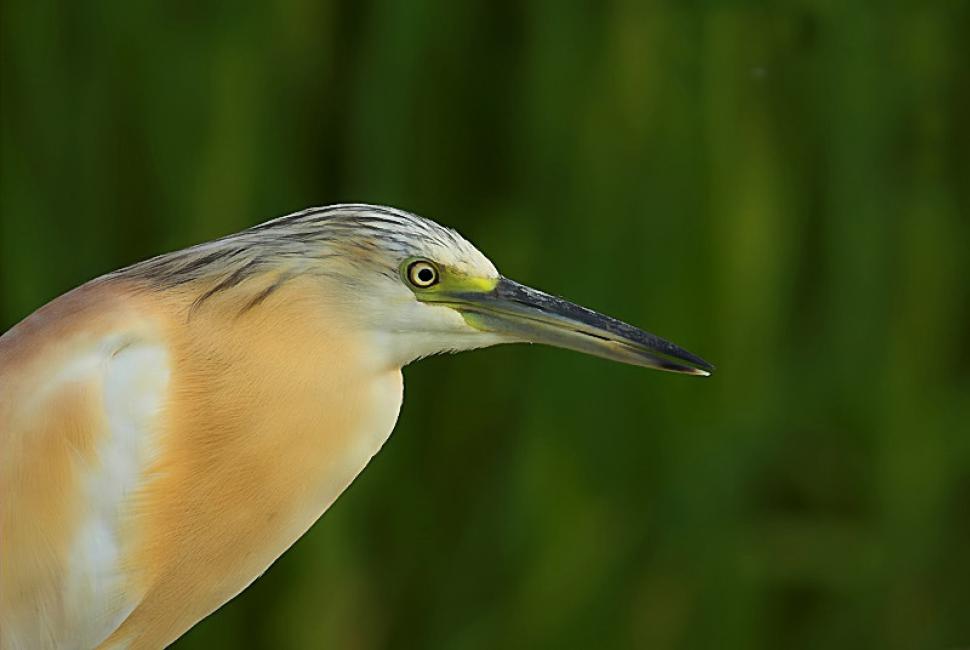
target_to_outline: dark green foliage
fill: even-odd
[[[391,204],[452,224],[484,250],[507,275],[646,327],[719,365],[711,380],[671,376],[541,348],[505,348],[427,360],[407,370],[407,398],[399,425],[385,449],[318,525],[249,590],[188,634],[177,648],[754,648],[952,648],[970,646],[970,58],[967,0],[922,3],[802,2],[460,2],[424,0],[327,3],[60,2],[9,0],[2,5],[0,60],[0,325],[4,329],[59,293],[106,271],[314,204],[357,200]]]

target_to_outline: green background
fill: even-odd
[[[406,370],[407,395],[398,428],[380,455],[315,527],[247,591],[191,631],[176,647],[189,648],[950,648],[970,646],[970,49],[970,2],[870,3],[829,0],[785,2],[462,2],[422,0],[330,3],[60,2],[9,0],[2,4],[2,191],[0,195],[0,325],[5,329],[57,294],[111,269],[312,205],[354,200],[395,205],[455,226],[490,256],[505,274],[646,327],[717,363],[719,371],[708,381],[645,371],[556,350],[514,346],[424,361]]]

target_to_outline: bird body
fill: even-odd
[[[4,446],[2,479],[4,544],[0,548],[4,574],[2,597],[4,646],[32,648],[33,634],[42,632],[57,647],[94,647],[115,632],[106,645],[138,638],[134,647],[162,647],[244,588],[311,526],[379,449],[394,427],[402,397],[402,373],[371,354],[375,347],[320,312],[303,313],[288,294],[304,291],[297,281],[279,291],[272,306],[240,316],[221,314],[218,307],[182,320],[194,292],[153,294],[115,279],[91,283],[51,303],[2,340],[0,382],[3,387]],[[37,608],[58,614],[56,624],[37,629]],[[229,332],[212,321],[236,318]],[[26,589],[36,592],[29,601],[15,598]],[[91,612],[91,603],[103,603],[102,611]],[[302,349],[301,355],[284,354],[285,349]]]
[[[395,426],[403,396],[402,365],[426,355],[531,338],[514,327],[499,330],[492,321],[524,307],[525,288],[503,280],[488,260],[455,233],[411,214],[358,204],[298,213],[216,242],[157,258],[89,282],[44,306],[0,338],[0,648],[162,648],[250,584],[318,519],[382,446]],[[615,358],[633,353],[618,320],[597,335],[547,334],[550,342]],[[538,306],[517,321],[537,329]],[[571,305],[574,330],[587,311]],[[645,348],[638,352],[642,365],[657,365]]]

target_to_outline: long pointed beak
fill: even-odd
[[[502,277],[493,290],[486,292],[463,292],[450,295],[448,302],[461,313],[469,324],[481,330],[496,333],[517,341],[539,343],[573,350],[624,363],[691,375],[708,376],[713,372],[714,366],[697,356],[664,339],[618,320]]]

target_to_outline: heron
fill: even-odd
[[[226,237],[149,259],[90,281],[47,303],[0,337],[0,646],[5,650],[52,648],[160,648],[169,644],[252,583],[325,512],[390,437],[402,403],[402,367],[422,357],[515,342],[547,344],[634,365],[697,376],[709,375],[714,366],[670,342],[620,321],[505,278],[483,254],[456,231],[406,211],[369,204],[341,204],[292,213]]]

